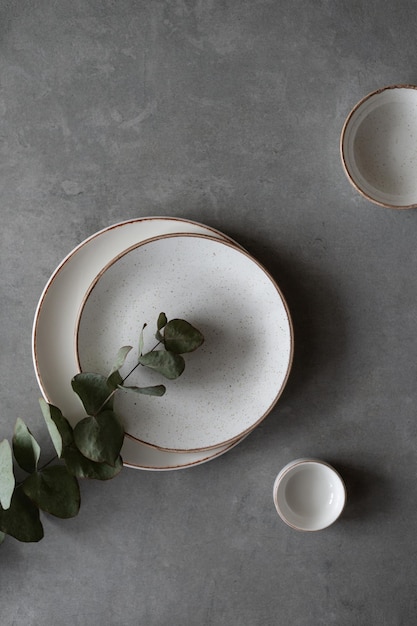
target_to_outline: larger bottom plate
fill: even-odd
[[[198,223],[183,219],[159,217],[135,219],[113,225],[91,236],[76,247],[57,267],[44,288],[35,313],[32,338],[32,352],[36,377],[45,400],[59,407],[73,425],[83,417],[83,410],[78,398],[71,388],[70,381],[78,369],[74,348],[74,337],[79,309],[86,292],[94,278],[113,258],[128,248],[150,238],[172,233],[185,232],[197,234],[206,234],[235,243],[223,233]],[[189,467],[211,460],[229,450],[243,439],[207,451],[178,453],[162,451],[126,437],[122,452],[124,464],[129,467],[145,470],[170,470]]]

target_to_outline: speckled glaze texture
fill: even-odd
[[[341,137],[341,152],[343,164],[348,177],[352,183],[365,197],[374,202],[390,208],[413,208],[417,206],[417,87],[412,85],[396,85],[380,89],[368,95],[355,106],[346,120]]]
[[[126,252],[107,267],[94,283],[82,307],[76,343],[81,370],[107,373],[119,347],[123,345],[135,346],[133,359],[137,358],[138,335],[143,323],[149,324],[145,351],[154,348],[156,323],[159,312],[164,311],[169,318],[184,318],[202,331],[206,340],[199,350],[185,357],[188,367],[179,379],[167,384],[167,393],[160,399],[123,393],[118,396],[116,406],[129,434],[148,444],[164,449],[183,450],[204,449],[230,442],[246,433],[262,420],[275,404],[285,385],[292,360],[293,342],[291,322],[285,302],[276,284],[262,266],[245,252],[228,243],[210,237],[184,234],[156,238]],[[161,382],[161,375],[139,368],[132,377],[132,384],[147,385]],[[135,361],[128,358],[124,371],[128,373]]]

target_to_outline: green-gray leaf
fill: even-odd
[[[22,483],[22,488],[24,492],[40,509],[57,517],[65,519],[76,516],[80,507],[80,492],[77,479],[69,473],[68,469],[62,465],[56,465],[33,473]]]
[[[120,455],[113,466],[106,463],[98,463],[84,457],[78,449],[74,446],[67,446],[63,452],[63,457],[69,472],[73,475],[79,478],[85,478],[101,480],[108,480],[113,478],[123,469],[123,464]]]
[[[164,338],[162,334],[158,331],[155,333],[155,337],[156,339],[159,343],[163,343],[164,342]]]
[[[115,370],[107,379],[107,383],[109,387],[113,390],[116,390],[123,383],[123,379],[118,370]]]
[[[124,364],[127,356],[130,351],[132,350],[132,346],[122,346],[118,351],[115,361],[111,370],[110,370],[108,378],[110,378],[111,377],[113,373],[117,372]]]
[[[71,381],[72,387],[75,392],[80,398],[88,415],[93,415],[100,411],[112,408],[113,399],[112,394],[114,390],[109,384],[106,377],[100,374],[92,373],[79,373]]]
[[[161,312],[158,317],[157,324],[157,328],[159,332],[168,322],[165,312]]]
[[[203,344],[204,338],[201,332],[184,320],[180,319],[173,319],[166,324],[164,331],[164,342],[166,349],[175,353],[180,354],[191,352],[195,350]]]
[[[146,387],[128,386],[120,386],[120,388],[125,390],[139,394],[145,395],[156,396],[160,396],[164,395],[166,391],[166,387],[163,385],[157,385],[153,386]]]
[[[0,545],[2,544],[5,539],[6,535],[1,530],[0,532]]]
[[[12,443],[14,456],[19,466],[28,473],[35,471],[40,457],[40,447],[39,445],[22,419],[18,418],[15,425],[14,433]]]
[[[58,456],[58,457],[62,457],[62,451],[64,447],[71,444],[73,440],[72,428],[67,419],[62,414],[59,408],[46,402],[41,398],[39,401],[44,418],[52,441]]]
[[[103,462],[114,465],[120,453],[124,437],[124,429],[117,417],[111,410],[101,412],[98,416],[89,416],[78,422],[74,429],[74,440],[77,447],[84,456],[93,461],[98,462]]]
[[[13,462],[11,448],[8,440],[4,439],[0,444],[0,504],[3,509],[6,510],[11,506],[11,501],[15,486],[15,479],[13,469]]]
[[[36,542],[42,539],[44,534],[42,525],[40,521],[39,510],[36,506],[23,492],[20,487],[14,492],[10,507],[7,511],[0,508],[0,531],[15,538],[20,541],[25,542]]]
[[[174,379],[181,375],[185,367],[185,362],[182,356],[169,351],[161,350],[155,350],[142,355],[139,360],[141,364],[160,373],[168,379]]]

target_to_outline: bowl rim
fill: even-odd
[[[332,465],[325,461],[314,457],[307,457],[305,458],[299,458],[289,462],[279,472],[275,479],[273,489],[273,498],[276,510],[283,521],[290,527],[295,530],[302,532],[317,532],[331,526],[341,515],[345,507],[347,496],[347,491],[345,483],[339,472]],[[341,488],[342,500],[340,511],[327,523],[316,528],[306,528],[295,524],[288,519],[282,511],[278,497],[279,487],[284,477],[298,467],[309,464],[324,466],[331,471],[336,478]]]
[[[345,173],[349,181],[356,190],[366,199],[376,205],[386,208],[397,210],[404,210],[417,208],[417,201],[414,203],[406,205],[396,205],[373,198],[370,194],[363,190],[353,178],[349,170],[345,156],[344,141],[347,130],[352,118],[360,107],[368,100],[386,91],[398,89],[399,90],[404,89],[417,91],[417,84],[405,83],[397,83],[382,87],[371,92],[366,95],[359,100],[350,111],[344,122],[340,136],[339,147],[342,164]]]

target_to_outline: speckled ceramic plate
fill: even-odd
[[[340,146],[342,162],[348,178],[354,187],[370,201],[389,208],[404,209],[417,207],[417,85],[393,85],[375,91],[363,98],[351,111],[342,130]]]
[[[77,362],[74,352],[74,339],[79,310],[86,293],[96,275],[116,256],[131,246],[153,237],[168,233],[185,232],[208,234],[230,241],[225,235],[204,225],[182,219],[161,217],[150,217],[131,220],[113,225],[95,234],[80,244],[61,262],[47,282],[36,309],[33,328],[32,349],[36,377],[45,400],[60,407],[73,425],[83,417],[84,413],[78,398],[71,389],[70,380],[78,370]],[[215,458],[232,448],[239,440],[230,445],[220,446],[209,451],[186,453],[171,453],[147,446],[126,436],[122,451],[124,464],[135,469],[164,471],[190,467]]]
[[[159,398],[123,393],[118,395],[115,404],[117,411],[124,419],[126,431],[138,440],[164,450],[187,451],[203,450],[232,442],[248,433],[269,413],[283,390],[291,366],[293,345],[290,317],[280,290],[266,270],[248,253],[225,241],[204,235],[174,234],[149,240],[122,253],[101,272],[93,283],[81,310],[76,345],[81,370],[107,373],[111,367],[114,356],[122,345],[138,346],[139,332],[144,322],[151,325],[145,351],[154,348],[157,315],[163,310],[169,319],[184,318],[201,330],[205,338],[203,346],[186,357],[186,369],[180,378],[167,384],[167,394]],[[161,376],[144,368],[139,368],[131,378],[131,384],[140,386],[161,383]],[[138,355],[130,353],[123,373],[130,371]]]

